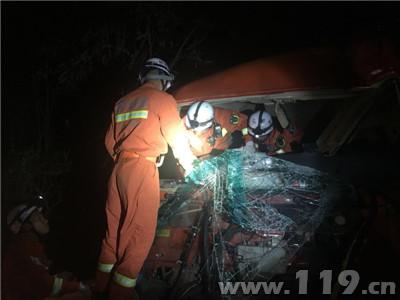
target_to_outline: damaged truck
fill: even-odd
[[[299,287],[299,270],[307,270],[314,276],[324,269],[331,269],[335,272],[350,268],[353,255],[360,246],[360,241],[367,236],[371,221],[360,191],[372,186],[370,181],[382,177],[388,185],[395,186],[398,161],[393,159],[390,166],[386,164],[385,153],[398,151],[400,128],[400,72],[399,48],[392,40],[382,38],[378,40],[361,40],[345,46],[304,50],[256,60],[241,64],[185,85],[174,93],[182,114],[194,101],[206,101],[215,106],[243,111],[254,110],[254,106],[262,104],[284,129],[293,121],[304,130],[303,152],[269,156],[261,152],[250,155],[241,149],[230,149],[220,155],[203,160],[187,180],[167,177],[161,168],[161,190],[163,195],[159,212],[158,225],[155,241],[143,268],[138,285],[142,295],[154,299],[244,299],[252,295],[241,291],[226,294],[229,283],[282,281],[297,291]],[[338,293],[341,285],[333,284],[331,294]],[[169,156],[164,164],[174,166],[173,157]],[[384,183],[376,181],[376,185],[384,190]],[[379,172],[376,178],[369,174]]]

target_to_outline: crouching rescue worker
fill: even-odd
[[[274,121],[269,113],[263,110],[258,110],[251,114],[248,120],[248,132],[249,136],[246,140],[246,144],[245,149],[250,152],[261,151],[259,152],[264,152],[269,155],[281,154],[291,152],[297,152],[301,151],[301,140],[303,136],[303,131],[296,128],[293,124],[289,124],[289,126],[284,129],[274,125]]]
[[[103,240],[96,277],[95,299],[123,300],[137,299],[137,295],[134,289],[138,275],[149,252],[155,235],[160,197],[159,176],[156,161],[161,154],[167,153],[169,143],[175,156],[187,174],[191,171],[195,157],[192,153],[187,140],[186,131],[180,119],[175,99],[165,92],[170,86],[173,80],[173,76],[168,66],[162,59],[152,58],[147,60],[142,71],[139,75],[140,87],[123,97],[115,104],[110,125],[105,140],[106,147],[115,162],[114,168],[109,180],[108,196],[106,204],[107,226],[106,236]]]
[[[49,272],[50,262],[45,254],[43,241],[49,231],[49,226],[48,221],[44,216],[42,212],[43,207],[38,204],[21,204],[12,209],[7,216],[7,224],[14,238],[6,249],[3,259],[2,274],[2,286],[3,288],[2,299],[7,300],[42,300],[48,297],[59,299],[58,297],[67,296],[71,299],[90,299],[90,289],[84,284],[74,279],[67,280],[62,278],[61,274],[52,276]]]
[[[194,103],[190,106],[186,115],[184,116],[183,121],[188,131],[190,145],[194,154],[199,157],[208,154],[217,154],[220,152],[229,148],[238,148],[244,146],[244,138],[247,134],[247,117],[246,115],[236,111],[215,107],[208,103],[203,101],[199,101]]]

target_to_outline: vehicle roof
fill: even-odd
[[[399,76],[400,65],[398,47],[391,39],[381,39],[379,40],[358,41],[348,45],[322,48],[305,49],[298,51],[259,59],[241,64],[189,83],[177,90],[174,94],[179,106],[188,105],[196,101],[204,100],[214,102],[222,101],[249,100],[262,101],[269,97],[298,98],[338,97],[339,95],[372,87],[376,84],[390,78]]]

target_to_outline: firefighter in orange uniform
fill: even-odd
[[[217,153],[230,148],[237,148],[243,146],[244,142],[244,138],[247,134],[247,116],[239,112],[231,110],[215,107],[208,103],[203,101],[199,101],[194,103],[190,106],[186,115],[184,116],[183,121],[188,131],[189,139],[191,148],[194,154],[199,157],[212,153]]]
[[[37,204],[21,204],[11,210],[7,217],[7,223],[15,238],[6,249],[3,259],[2,272],[2,285],[3,289],[2,294],[4,300],[42,300],[46,297],[61,297],[64,295],[74,295],[74,299],[85,299],[83,294],[87,294],[86,300],[90,298],[89,294],[90,290],[86,285],[74,279],[67,280],[63,278],[61,274],[55,275],[51,275],[48,270],[50,263],[45,254],[44,248],[41,240],[46,236],[49,231],[48,221],[42,213],[42,207]]]
[[[165,92],[170,86],[173,78],[168,66],[162,59],[152,58],[147,60],[143,69],[139,76],[141,86],[120,99],[115,105],[113,110],[111,124],[106,135],[105,144],[109,153],[115,161],[114,168],[109,180],[108,195],[106,206],[107,224],[106,236],[103,240],[96,277],[95,299],[123,300],[136,299],[137,295],[134,289],[138,275],[151,247],[155,234],[160,197],[159,176],[155,160],[162,154],[167,153],[169,144],[182,167],[189,173],[196,158],[192,153],[186,138],[186,131],[179,117],[175,99]]]
[[[293,124],[289,124],[288,128],[282,129],[274,128],[274,123],[270,114],[263,110],[259,110],[250,115],[248,122],[248,137],[246,140],[246,144],[245,149],[251,152],[259,151],[267,153],[269,155],[273,155],[301,151],[301,140],[303,136],[303,131],[296,128]]]

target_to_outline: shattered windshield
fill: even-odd
[[[288,265],[296,252],[310,237],[321,222],[324,216],[336,199],[340,197],[344,187],[341,183],[329,176],[314,169],[296,164],[260,153],[249,154],[241,150],[228,150],[219,156],[201,161],[187,179],[187,184],[182,185],[176,192],[177,196],[162,205],[159,214],[158,228],[175,227],[201,228],[197,231],[202,231],[203,246],[198,255],[203,258],[202,269],[206,270],[208,283],[241,281],[258,279],[269,280]]]

